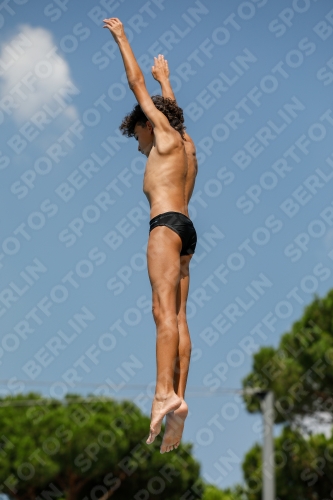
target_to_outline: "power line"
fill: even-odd
[[[211,391],[208,387],[202,386],[189,386],[187,390],[190,391],[198,391],[206,393],[220,392],[225,393],[254,393],[260,392],[263,390],[259,388],[250,388],[246,389],[236,388],[218,388]],[[40,385],[51,386],[58,383],[62,383],[63,382],[58,380],[54,381],[35,381],[19,379],[15,379],[15,383],[23,383],[28,386],[31,385],[38,386]],[[151,382],[146,384],[124,384],[119,387],[119,391],[120,390],[145,389],[150,386],[155,386]],[[76,386],[87,387],[93,387],[97,388],[100,387],[107,386],[112,390],[112,386],[106,382],[95,383],[87,382],[76,382]],[[5,385],[9,383],[13,383],[13,379],[0,379],[0,385]]]
[[[41,397],[40,399],[20,400],[16,400],[0,401],[0,407],[7,407],[9,406],[14,407],[37,406],[45,406],[63,404],[86,404],[101,403],[105,402],[106,403],[110,401],[110,398],[102,397],[82,397],[80,396],[75,398],[68,398],[61,400],[55,399],[50,399]],[[209,394],[201,394],[199,393],[195,395],[198,397],[209,397]],[[211,396],[215,396],[213,393]]]
[[[61,400],[55,399],[48,399],[41,396],[41,399],[19,400],[14,400],[0,401],[0,407],[11,406],[37,406],[52,405],[60,403],[65,404],[77,403],[81,404],[108,401],[109,399],[102,396],[93,396],[89,397],[85,396],[80,396],[76,398],[68,398]],[[187,394],[188,397],[217,397],[222,395],[237,394],[257,394],[263,391],[258,388],[250,388],[246,389],[234,388],[219,388],[212,390],[206,387],[198,386],[199,387],[192,386],[194,387],[188,387]],[[114,396],[119,396],[119,393],[125,390],[140,390],[145,389],[152,384],[150,383],[146,384],[125,384],[115,392]],[[60,382],[58,381],[41,381],[21,380],[15,379],[15,383],[23,383],[29,386],[51,386]],[[82,387],[100,387],[107,386],[111,389],[113,388],[105,382],[99,383],[91,383],[87,382],[83,383],[80,382],[75,385]],[[13,380],[5,379],[0,379],[0,385],[6,385]]]

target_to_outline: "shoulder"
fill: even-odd
[[[196,148],[194,143],[191,137],[185,132],[184,137],[184,145],[187,153],[191,153],[194,155],[196,155]]]
[[[184,132],[184,138],[185,144],[190,145],[195,148],[194,142],[187,132]]]
[[[179,132],[174,129],[168,122],[164,127],[155,127],[154,130],[156,145],[157,149],[159,153],[164,154],[177,153],[186,151],[185,145],[183,140]]]

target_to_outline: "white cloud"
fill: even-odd
[[[327,439],[331,438],[332,432],[332,427],[333,423],[331,414],[323,412],[318,412],[311,416],[301,417],[297,422],[296,428],[302,431],[303,436],[307,437],[312,434],[324,434]]]
[[[51,105],[55,103],[54,95],[71,82],[73,84],[70,74],[70,69],[66,61],[56,51],[56,45],[50,32],[42,27],[34,28],[28,25],[20,25],[18,34],[0,45],[0,60],[2,64],[0,68],[0,98],[7,102],[14,99],[16,109],[11,111],[13,119],[20,123],[29,120],[34,113],[42,109],[43,105]],[[71,103],[63,112],[71,120],[77,117],[76,109]]]

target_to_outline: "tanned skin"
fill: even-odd
[[[166,427],[161,447],[161,452],[168,451],[172,446],[177,447],[181,439],[184,426],[184,422],[188,413],[188,407],[184,399],[191,354],[191,341],[186,316],[186,305],[189,287],[189,266],[192,255],[180,256],[181,264],[181,274],[177,294],[177,315],[179,335],[178,353],[175,373],[174,378],[174,388],[177,395],[182,399],[182,403],[179,408],[167,414],[166,419]],[[193,191],[198,169],[195,146],[193,141],[189,135],[185,132],[185,140],[184,144],[187,157],[187,170],[185,182],[185,201],[187,207]],[[154,65],[152,68],[152,75],[160,84],[163,97],[172,99],[176,101],[169,78],[170,73],[167,60],[165,60],[163,55],[154,58]]]
[[[160,432],[163,418],[169,415],[169,421],[186,420],[187,408],[181,395],[185,392],[180,387],[186,381],[189,361],[188,348],[183,349],[184,332],[184,328],[179,327],[179,318],[186,312],[181,310],[182,297],[183,263],[180,253],[182,245],[179,235],[166,226],[158,226],[152,230],[149,236],[147,251],[148,271],[152,291],[153,314],[157,332],[156,350],[157,368],[157,379],[151,414],[150,431],[147,441],[150,445]],[[147,118],[146,127],[137,124],[134,129],[135,137],[138,141],[138,149],[148,158],[145,170],[143,188],[150,205],[150,218],[169,211],[179,212],[188,216],[188,194],[192,190],[187,187],[187,179],[188,168],[187,151],[180,133],[173,128],[164,114],[157,110],[146,88],[143,74],[134,56],[120,20],[116,18],[104,19],[104,28],[109,29],[119,48],[124,64],[129,86]],[[177,435],[167,431],[164,444],[161,448],[162,453],[179,447],[182,429]],[[182,376],[181,366],[187,366],[186,377]],[[174,412],[179,409],[178,420]],[[187,365],[182,360],[188,357]]]

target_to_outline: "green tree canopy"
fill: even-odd
[[[159,451],[160,440],[149,446],[145,443],[149,427],[149,419],[143,415],[135,405],[128,401],[116,402],[110,399],[87,403],[79,396],[68,396],[64,402],[54,400],[50,403],[38,394],[30,394],[0,399],[0,492],[7,494],[12,498],[20,500],[42,500],[59,499],[73,500],[108,499],[123,500],[131,498],[139,500],[153,499],[166,500],[177,500],[188,491],[202,489],[202,483],[199,476],[200,467],[191,454],[191,445],[182,445],[174,452],[162,455]],[[33,406],[28,406],[30,400],[38,400]]]
[[[303,416],[318,414],[322,412],[333,415],[333,400],[332,396],[333,376],[333,290],[324,298],[316,298],[306,309],[301,319],[293,324],[291,331],[283,335],[277,349],[270,347],[263,347],[253,356],[253,370],[243,381],[243,388],[250,388],[258,387],[265,390],[270,388],[275,394],[276,422],[284,422],[300,420]],[[255,396],[244,395],[248,411],[253,412],[260,411],[259,399]]]
[[[276,498],[283,500],[316,500],[332,498],[333,490],[333,437],[327,438],[322,434],[305,437],[300,433],[287,426],[279,437],[275,439],[276,487]],[[247,500],[262,500],[262,451],[261,446],[255,445],[246,455],[243,465],[244,474],[247,485]]]
[[[202,500],[243,500],[244,496],[243,495],[243,490],[241,486],[237,486],[231,489],[229,488],[225,490],[221,490],[216,487],[212,485],[206,486]]]

